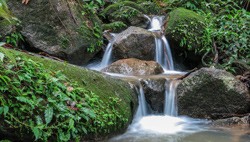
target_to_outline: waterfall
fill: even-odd
[[[101,62],[99,66],[101,67],[99,68],[103,68],[109,65],[111,61],[112,53],[113,44],[115,40],[115,34],[111,33],[110,34],[109,36],[112,38],[109,40],[109,44],[107,46]]]
[[[139,86],[138,93],[139,91],[138,98],[138,103],[139,103],[138,107],[134,120],[138,120],[144,116],[148,115],[147,114],[147,109],[145,97],[143,87],[139,81]]]
[[[112,53],[113,44],[111,41],[107,46],[103,57],[101,62],[100,67],[103,68],[107,66],[110,62]]]
[[[169,85],[168,84],[165,86],[169,86],[168,89],[165,90],[165,101],[164,105],[165,103],[164,110],[164,115],[175,116],[177,116],[177,108],[176,95],[175,97],[176,92],[176,88],[178,84],[178,82],[176,81],[172,81],[169,83],[168,81]]]
[[[157,62],[166,70],[174,70],[173,60],[172,58],[172,54],[170,48],[170,47],[166,38],[164,34],[162,34],[164,29],[162,29],[163,19],[163,17],[156,16],[152,18],[151,22],[151,26],[149,30],[150,31],[154,32],[156,34],[155,41],[156,49],[155,58],[156,62]]]

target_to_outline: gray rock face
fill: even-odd
[[[85,17],[81,15],[80,4],[75,1],[53,0],[35,0],[29,2],[28,5],[24,5],[19,1],[8,1],[9,7],[13,13],[21,22],[21,33],[29,43],[31,47],[58,57],[69,61],[75,64],[81,64],[85,63],[90,60],[94,53],[88,53],[86,49],[92,45],[90,44],[96,43],[96,40],[91,31],[91,27],[96,24],[97,26],[99,22],[93,14],[91,18]],[[92,22],[95,21],[95,23]]]
[[[163,111],[165,99],[165,85],[166,79],[164,78],[156,78],[154,79],[145,79],[141,80],[141,84],[142,84],[145,96],[146,101],[149,105],[152,110],[153,111],[158,113],[162,113]]]
[[[118,73],[126,75],[153,75],[160,74],[164,72],[163,69],[157,62],[153,61],[145,61],[133,58],[131,58],[127,59],[119,60],[113,63],[109,66],[103,69],[102,71],[107,72]]]
[[[115,41],[113,47],[113,53],[114,57],[117,61],[119,59],[131,58],[135,58],[143,60],[154,60],[155,54],[155,42],[154,35],[150,32],[145,29],[140,28],[136,27],[130,27],[124,31],[116,36]]]
[[[182,81],[177,88],[178,104],[178,110],[180,115],[187,115],[192,117],[203,118],[213,118],[215,115],[218,120],[218,114],[223,113],[224,115],[228,114],[243,114],[249,112],[249,93],[247,87],[233,76],[233,75],[225,71],[216,69],[208,68],[203,68],[191,74]]]

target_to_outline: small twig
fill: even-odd
[[[210,66],[204,61],[207,56],[210,52],[210,50],[209,50],[202,56],[201,61],[204,67],[205,66]]]
[[[181,80],[185,78],[191,74],[192,73],[198,70],[198,68],[195,68],[189,71],[189,72],[182,76],[176,79],[177,80]]]
[[[213,60],[216,65],[218,64],[218,51],[216,43],[213,38],[213,46],[215,54],[215,56]]]

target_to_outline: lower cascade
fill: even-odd
[[[181,137],[197,132],[201,132],[207,130],[206,124],[210,122],[204,120],[188,118],[189,117],[178,117],[177,113],[176,100],[175,91],[177,84],[178,86],[178,81],[174,79],[167,78],[165,85],[166,86],[165,91],[165,100],[163,113],[154,113],[147,104],[144,93],[142,85],[139,83],[137,90],[138,94],[138,99],[139,105],[133,121],[129,127],[126,133],[120,136],[115,137],[110,140],[111,142],[130,141],[154,141],[154,138],[160,139],[157,141],[166,141],[177,142]]]

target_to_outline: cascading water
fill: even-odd
[[[115,40],[115,34],[110,33],[110,36],[112,36],[110,40],[109,39],[109,44],[107,46],[103,57],[101,62],[99,66],[101,68],[103,68],[109,65],[111,61],[112,52],[113,44]]]
[[[166,88],[165,93],[165,101],[164,105],[165,103],[164,110],[164,115],[175,116],[177,116],[177,104],[176,106],[177,101],[176,103],[175,91],[178,84],[178,81],[171,81],[169,87]]]
[[[142,86],[140,82],[139,85],[138,93],[139,91],[138,100],[139,104],[138,107],[134,120],[138,120],[144,116],[148,115],[147,114],[147,108],[145,98],[144,91]]]
[[[113,42],[110,42],[107,46],[103,57],[100,65],[100,68],[106,67],[110,62],[111,57],[112,53]]]
[[[173,59],[172,60],[172,55],[169,44],[166,38],[162,32],[163,17],[155,16],[157,17],[153,17],[151,21],[151,28],[148,30],[154,32],[156,35],[155,39],[156,51],[155,60],[166,70],[174,70]]]

